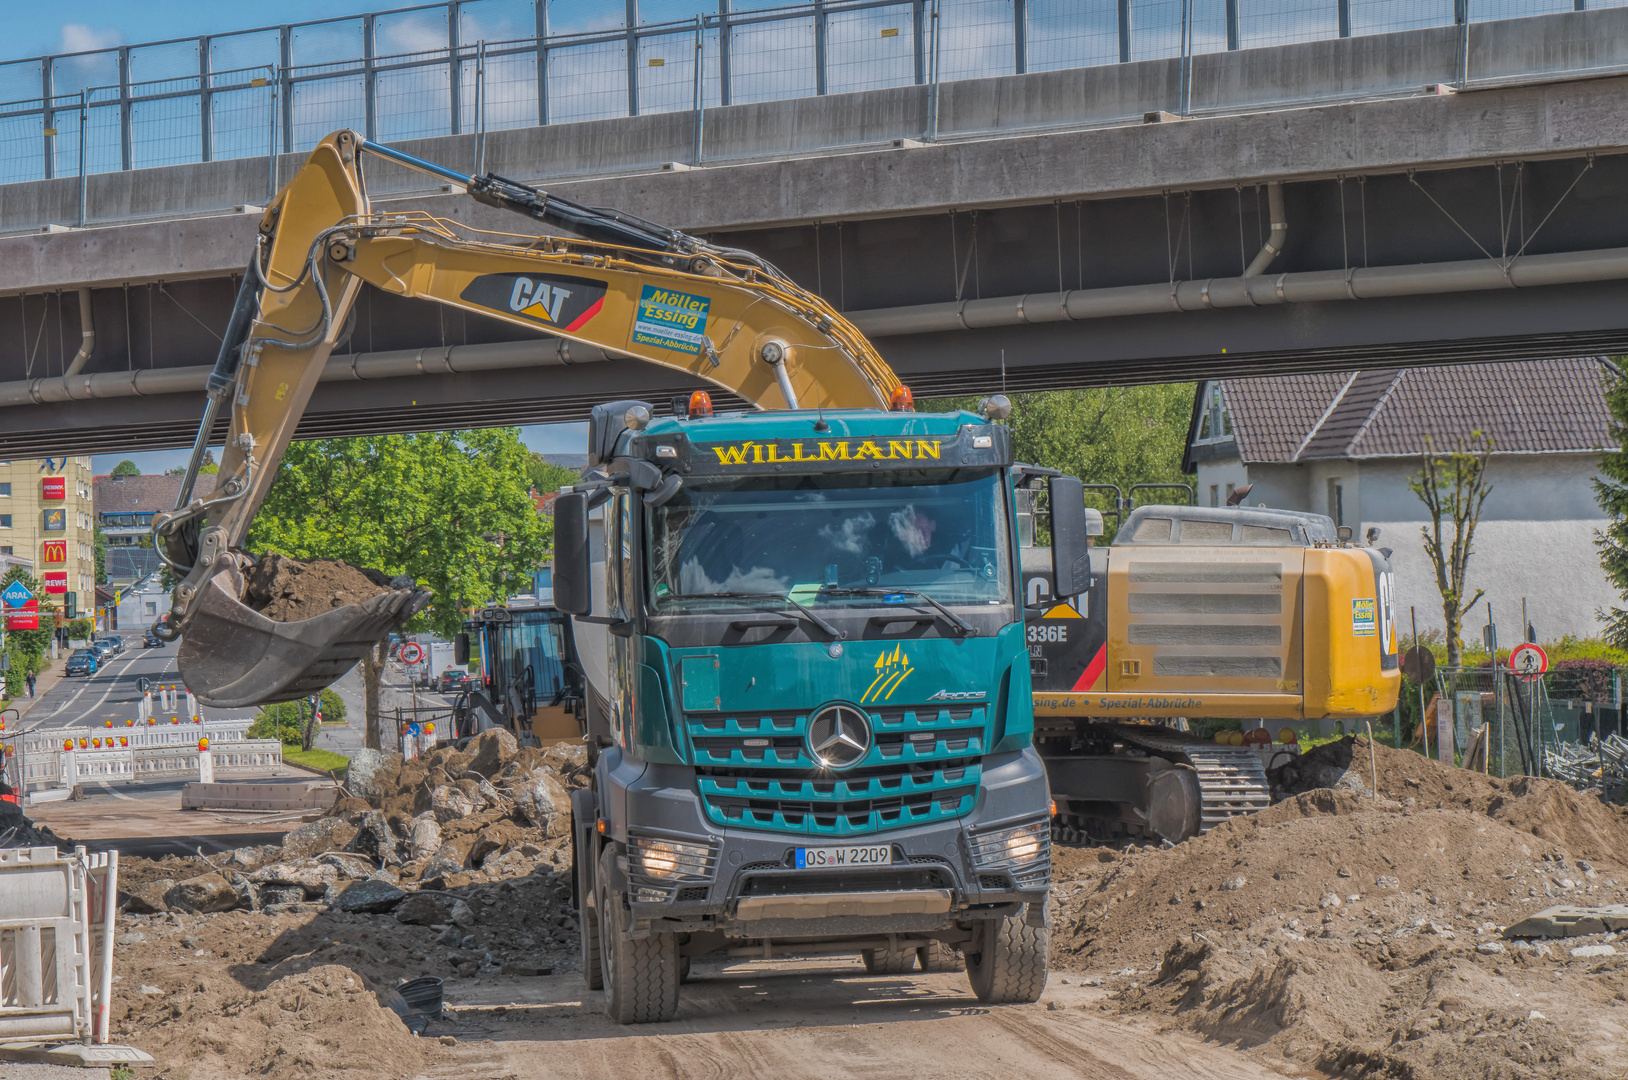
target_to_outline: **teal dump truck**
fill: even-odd
[[[1049,484],[1057,513],[1051,525],[1057,591],[1066,596],[1086,567],[1084,507],[1077,480],[1013,465],[1004,398],[989,399],[980,413],[925,414],[874,409],[716,414],[700,394],[672,418],[654,418],[644,402],[615,402],[592,411],[589,478],[556,500],[555,606],[571,614],[585,680],[594,783],[573,798],[575,868],[586,980],[620,1023],[671,1019],[691,959],[717,953],[736,958],[860,954],[871,973],[966,969],[974,992],[986,1003],[1035,1001],[1046,983],[1050,808],[1044,766],[1034,750],[1029,655],[1018,558],[1015,489]]]

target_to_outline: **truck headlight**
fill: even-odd
[[[1010,828],[993,830],[973,836],[970,840],[972,860],[977,869],[984,870],[1025,867],[1038,862],[1049,862],[1050,846],[1049,824],[1043,820]]]
[[[629,872],[634,875],[664,881],[711,881],[715,870],[716,850],[712,845],[650,837],[631,836],[629,843]]]

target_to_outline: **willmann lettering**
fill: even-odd
[[[709,446],[721,465],[772,464],[806,462],[850,461],[941,460],[942,441],[921,439],[883,440],[853,440],[806,442],[746,442]]]

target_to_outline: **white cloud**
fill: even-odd
[[[61,53],[73,53],[105,50],[124,44],[124,35],[117,29],[96,29],[88,25],[79,23],[70,23],[62,25],[59,43],[56,52]]]

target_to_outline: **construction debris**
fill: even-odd
[[[1545,909],[1506,928],[1503,933],[1506,938],[1558,938],[1579,937],[1628,929],[1628,905],[1615,904],[1601,907],[1582,907],[1558,906]]]
[[[1549,775],[1562,780],[1580,790],[1599,788],[1607,799],[1618,800],[1628,787],[1628,739],[1613,733],[1602,742],[1593,738],[1588,745],[1562,743],[1555,747],[1544,746],[1544,770]]]

